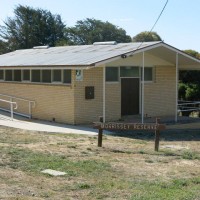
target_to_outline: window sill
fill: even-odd
[[[37,82],[23,81],[22,82],[18,81],[1,81],[0,79],[0,83],[3,83],[8,84],[6,83],[13,84],[22,84],[35,85],[39,85],[54,86],[70,86],[73,84],[69,83],[54,83],[56,82],[52,83],[43,83]]]

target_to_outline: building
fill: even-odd
[[[90,123],[95,121],[99,121],[99,117],[103,116],[104,121],[114,121],[118,120],[124,115],[141,115],[141,121],[144,122],[145,116],[173,116],[177,121],[177,107],[178,93],[177,89],[178,81],[178,70],[200,69],[200,60],[196,59],[177,49],[163,42],[126,43],[106,42],[101,42],[91,45],[52,47],[44,46],[34,47],[33,49],[19,50],[9,53],[0,56],[0,99],[9,100],[16,102],[18,106],[15,112],[34,118],[71,124],[77,124]],[[0,102],[0,109],[9,109],[7,102]]]

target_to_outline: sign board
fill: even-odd
[[[102,140],[103,130],[125,130],[123,131],[132,130],[138,130],[155,131],[155,151],[158,151],[159,147],[159,142],[160,132],[161,130],[165,130],[166,126],[164,124],[160,124],[160,119],[156,119],[156,123],[145,123],[147,124],[141,123],[119,123],[111,122],[105,123],[99,122],[95,122],[93,128],[97,129],[99,130],[98,137],[98,146],[101,147],[102,147]]]
[[[95,125],[92,127],[98,129],[111,130],[154,130],[152,131],[159,130],[163,130],[165,129],[165,125],[161,124],[149,123],[144,124],[140,123],[112,123],[114,122],[104,123],[97,122],[93,124]]]

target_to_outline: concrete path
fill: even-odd
[[[21,117],[18,117],[12,120],[10,117],[4,114],[0,114],[0,125],[10,127],[28,130],[39,131],[49,132],[60,133],[65,133],[80,134],[93,135],[97,135],[97,130],[92,128],[80,126],[76,126],[70,125],[61,124],[50,122],[43,121],[37,120],[32,120],[30,121]]]
[[[38,120],[31,120],[31,121],[25,118],[17,116],[12,120],[11,121],[10,114],[6,113],[7,112],[0,111],[0,125],[10,127],[28,130],[38,131],[49,132],[57,133],[80,134],[93,135],[97,135],[98,131],[97,129],[94,129],[90,127],[77,125],[77,126],[62,124],[44,121]],[[200,132],[200,120],[198,119],[190,119],[190,121],[186,123],[169,124],[168,123],[166,127],[167,131],[184,130],[199,130]],[[111,132],[107,131],[104,131],[104,133],[108,134]]]

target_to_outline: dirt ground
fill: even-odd
[[[113,135],[104,135],[102,148],[97,147],[97,136],[92,136],[52,133],[48,133],[22,130],[12,128],[0,127],[0,199],[7,199],[11,200],[18,199],[108,199],[146,199],[144,198],[139,198],[138,194],[142,194],[142,190],[148,190],[149,185],[156,182],[170,184],[175,180],[188,180],[200,178],[200,132],[188,133],[165,133],[161,135],[160,148],[159,152],[154,152],[154,135],[143,133],[113,133]],[[40,173],[41,171],[48,168],[63,171],[68,175],[61,177],[55,177]]]

